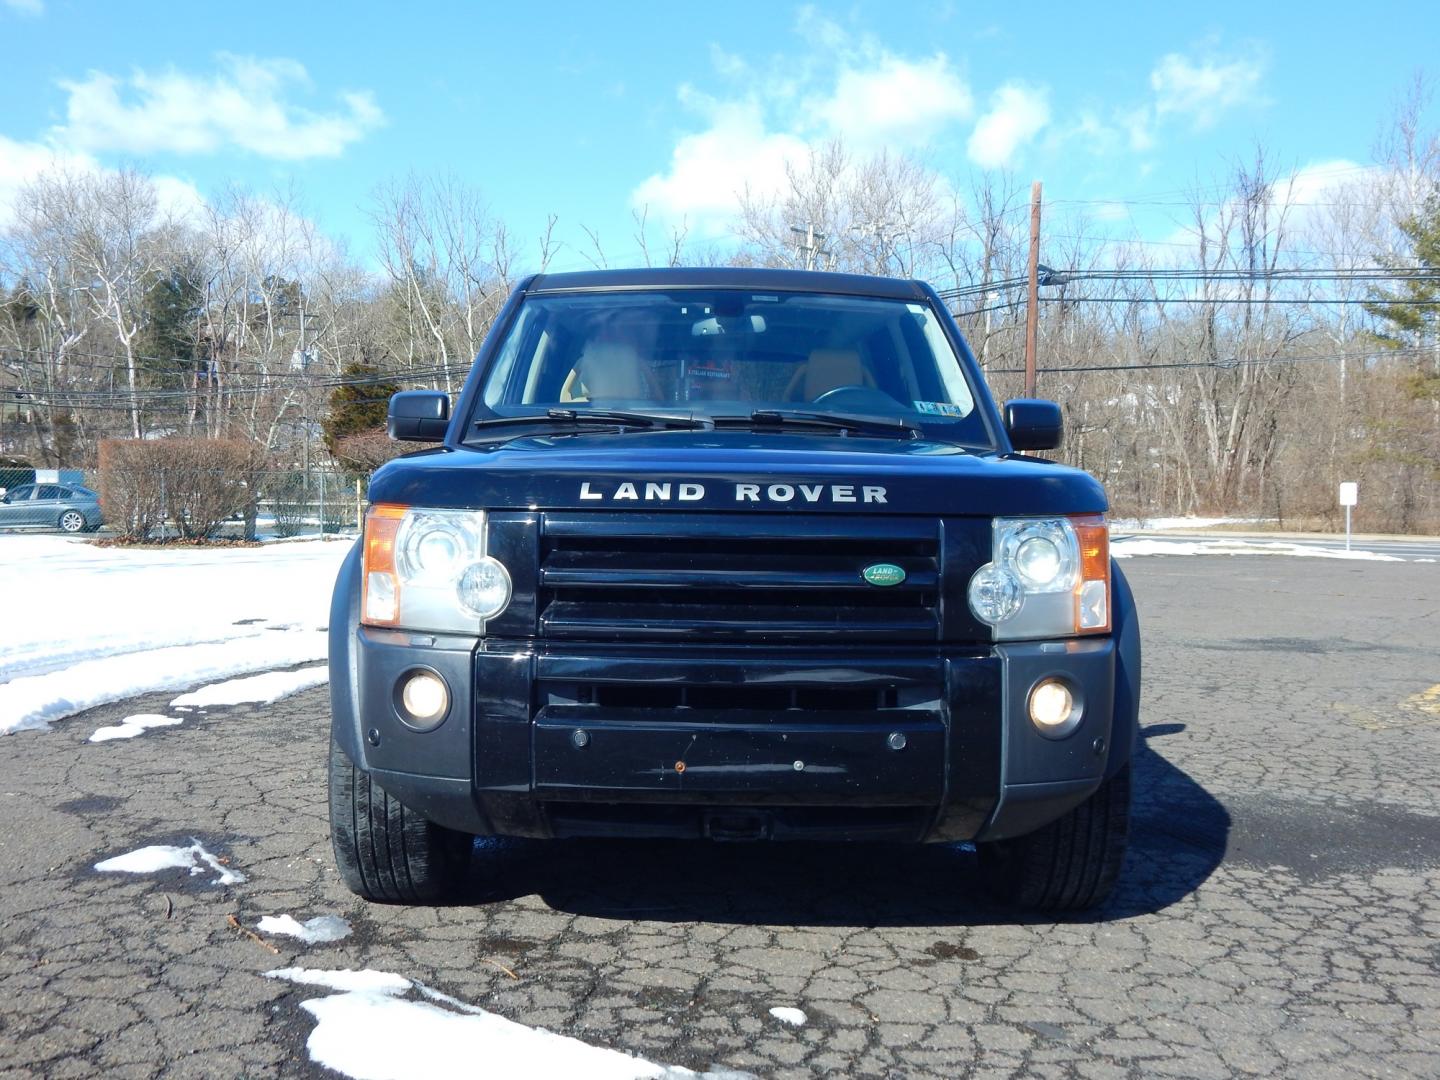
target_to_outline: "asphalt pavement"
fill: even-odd
[[[324,1075],[305,1047],[316,1020],[300,1006],[325,991],[260,977],[273,967],[372,968],[396,973],[510,1018],[675,1066],[742,1070],[761,1077],[1297,1077],[1436,1077],[1440,1067],[1440,572],[1428,565],[1241,556],[1126,560],[1142,613],[1146,668],[1133,843],[1121,886],[1105,910],[1071,922],[1015,916],[985,901],[972,854],[958,848],[782,847],[621,843],[493,844],[476,851],[476,885],[465,903],[442,908],[370,906],[347,893],[334,872],[325,823],[326,692],[318,689],[270,706],[218,708],[130,740],[88,744],[92,731],[134,712],[163,711],[167,695],[138,699],[0,742],[0,1077],[310,1077]],[[95,873],[94,862],[150,844],[190,844],[193,836],[248,879],[226,887],[176,869],[146,876]],[[278,913],[343,915],[356,926],[353,938],[317,946],[234,930]],[[803,1008],[808,1022],[793,1028],[768,1015],[776,1005]]]

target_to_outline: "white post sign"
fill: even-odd
[[[1352,509],[1358,502],[1358,482],[1342,482],[1339,486],[1339,504],[1345,508],[1346,522],[1346,550],[1351,550],[1351,517]]]

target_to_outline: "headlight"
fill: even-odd
[[[511,595],[511,581],[505,566],[488,555],[464,568],[457,584],[457,591],[460,602],[464,607],[483,619],[494,618],[508,605]]]
[[[463,567],[483,548],[484,514],[479,513],[410,509],[403,518],[396,541],[396,568],[401,579],[409,584],[440,585],[454,581]]]
[[[442,632],[483,633],[485,620],[498,616],[510,602],[510,577],[504,566],[485,552],[486,525],[484,512],[417,508],[380,504],[372,506],[366,518],[361,622],[365,624]]]
[[[1102,515],[1051,518],[997,518],[992,525],[992,561],[979,569],[970,581],[969,605],[977,618],[993,627],[995,640],[1049,638],[1110,631],[1108,531]]]
[[[1073,588],[1075,574],[1078,568],[1078,545],[1073,529],[1063,520],[1028,522],[1005,533],[1001,550],[1001,561],[1012,566],[1029,592],[1064,592]]]

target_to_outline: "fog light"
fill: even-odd
[[[1084,711],[1069,686],[1060,679],[1048,678],[1037,684],[1030,692],[1028,704],[1029,717],[1038,730],[1047,737],[1058,738],[1067,735],[1077,727]]]
[[[399,703],[402,720],[411,726],[425,728],[436,726],[444,719],[449,707],[449,694],[445,681],[431,671],[417,670],[405,675],[400,684]]]

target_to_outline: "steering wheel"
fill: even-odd
[[[812,404],[865,411],[878,411],[889,414],[903,413],[903,406],[888,394],[872,387],[854,384],[835,387],[814,398]]]

